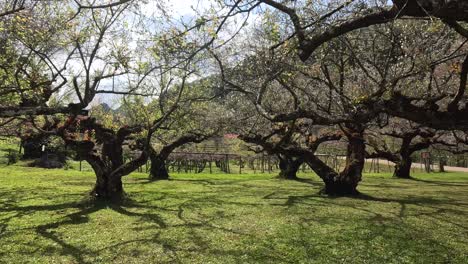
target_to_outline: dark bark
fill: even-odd
[[[364,167],[366,154],[363,134],[365,129],[360,125],[347,123],[342,129],[348,140],[346,160],[345,168],[338,174],[334,175],[331,179],[324,177],[325,187],[324,192],[329,195],[338,196],[354,195],[359,194],[357,187],[362,178],[362,172]]]
[[[112,175],[108,173],[101,174],[96,174],[96,182],[94,187],[92,191],[91,190],[91,195],[97,199],[101,200],[112,201],[116,202],[120,201],[125,197],[125,193],[123,189],[122,181],[121,177],[112,177]]]
[[[347,159],[347,164],[344,170],[340,173],[339,173],[322,161],[312,153],[308,153],[306,156],[306,161],[309,166],[323,181],[325,185],[321,192],[331,196],[350,196],[359,194],[357,187],[362,177],[362,171],[364,163],[357,153],[350,153]],[[361,147],[356,147],[356,149],[361,149]]]
[[[394,6],[390,9],[376,9],[365,15],[352,18],[340,24],[332,26],[322,32],[309,34],[303,32],[301,25],[295,26],[296,34],[299,40],[299,56],[301,60],[306,61],[318,47],[331,40],[337,37],[358,29],[380,24],[389,23],[394,20],[404,16],[421,17],[436,17],[446,21],[463,21],[468,22],[468,1],[464,0],[450,0],[446,1],[434,0],[394,0]]]
[[[334,177],[332,181],[326,181],[325,192],[330,195],[354,195],[358,194],[357,187],[362,177],[362,172],[364,167],[365,161],[365,146],[363,136],[363,131],[362,130],[358,131],[353,131],[347,135],[348,139],[346,162],[344,170],[336,176]]]
[[[303,163],[303,159],[302,158],[298,158],[286,157],[282,155],[278,155],[280,163],[279,161],[280,174],[279,172],[278,178],[291,180],[296,180],[297,178],[297,172],[302,164]]]
[[[443,19],[447,19],[461,21],[468,21],[468,2],[465,0],[443,0],[445,1],[437,0],[393,0],[393,2],[398,9],[402,11],[402,15],[417,17],[425,17],[432,16]]]
[[[412,159],[409,157],[401,157],[400,161],[395,163],[395,168],[393,176],[397,178],[403,178],[407,179],[411,178],[410,172],[411,172]]]
[[[394,161],[395,165],[395,168],[393,176],[397,178],[404,178],[408,179],[411,178],[410,173],[411,165],[412,163],[411,154],[428,146],[422,142],[411,144],[412,140],[420,134],[425,134],[416,130],[407,133],[407,134],[402,136],[402,144],[400,148],[398,158]]]
[[[351,196],[359,194],[357,190],[357,186],[360,179],[356,180],[351,174],[345,173],[339,173],[330,167],[314,155],[313,154],[309,154],[306,161],[309,166],[323,181],[325,185],[321,192],[322,193],[332,196]]]
[[[105,156],[101,158],[96,156],[85,159],[91,164],[96,176],[96,182],[94,187],[91,192],[92,196],[99,200],[114,202],[120,202],[125,196],[122,181],[122,177],[127,175],[136,170],[146,162],[147,158],[144,152],[137,158],[128,163],[117,166],[114,164],[109,164],[102,161],[107,159]]]
[[[325,184],[322,193],[332,196],[351,196],[359,194],[357,187],[362,177],[362,171],[364,167],[365,155],[365,147],[363,137],[351,137],[348,143],[346,164],[344,170],[339,173],[322,161],[311,152],[306,155],[307,159],[307,163],[314,172],[322,179]]]
[[[32,138],[27,138],[23,139],[21,143],[23,148],[23,154],[22,158],[25,159],[36,159],[41,158],[42,152],[43,138],[41,137],[30,137]]]
[[[264,150],[270,153],[279,153],[293,157],[302,158],[309,166],[324,182],[325,186],[322,192],[331,196],[341,196],[356,195],[360,193],[357,190],[357,185],[361,179],[365,155],[365,148],[363,136],[363,129],[357,128],[357,131],[348,131],[346,134],[349,140],[348,149],[348,154],[346,168],[340,174],[316,156],[315,152],[320,144],[326,141],[338,140],[342,137],[341,133],[336,133],[323,135],[310,142],[307,148],[298,147],[293,144],[289,145],[280,145],[269,142],[268,140],[258,135],[254,136],[240,135],[239,138],[249,143],[254,143],[262,146]]]
[[[371,13],[365,16],[353,19],[350,20],[338,25],[330,27],[330,28],[318,34],[310,36],[306,36],[304,39],[300,40],[299,52],[299,56],[302,61],[306,61],[312,54],[316,49],[325,43],[337,37],[357,29],[367,27],[374,25],[386,23],[395,19],[398,15],[398,10],[394,8],[389,10],[379,10]]]
[[[143,151],[146,145],[138,140],[135,141],[138,149],[142,150],[141,154],[130,162],[124,163],[123,154],[123,145],[126,140],[131,139],[131,134],[141,131],[141,127],[122,127],[117,132],[106,128],[96,122],[94,118],[80,117],[67,120],[66,129],[62,129],[58,134],[64,139],[67,145],[75,149],[79,157],[86,160],[90,164],[94,171],[96,176],[96,183],[90,194],[97,199],[113,202],[117,202],[126,196],[122,184],[122,177],[127,175],[134,171],[145,163],[147,159],[146,151]],[[95,131],[95,139],[76,140],[74,133],[89,133],[86,131]],[[100,155],[96,155],[96,148],[101,147]]]
[[[446,130],[446,129],[461,130],[466,130],[468,127],[468,108],[465,108],[453,111],[446,111],[440,110],[438,106],[430,103],[420,106],[413,104],[413,100],[406,96],[399,93],[394,93],[390,99],[382,99],[375,102],[374,106],[375,112],[385,112],[393,116],[399,117],[425,125],[432,128]]]
[[[411,166],[412,162],[412,159],[408,156],[402,156],[401,154],[395,153],[388,151],[378,150],[380,151],[370,154],[366,155],[366,158],[382,158],[392,162],[395,164],[394,169],[393,176],[397,178],[411,178],[410,173]],[[400,151],[401,153],[401,148]]]
[[[165,180],[169,179],[169,174],[166,167],[166,160],[162,157],[159,155],[150,155],[151,163],[150,171],[150,175],[149,176],[150,180]]]
[[[151,162],[150,172],[149,179],[152,180],[165,180],[169,179],[169,174],[166,167],[166,161],[171,153],[177,148],[189,143],[200,143],[210,136],[209,135],[191,134],[187,134],[181,136],[174,141],[164,146],[158,153],[153,147],[149,146],[149,155]]]
[[[411,170],[412,160],[411,155],[416,152],[427,148],[433,144],[432,138],[436,136],[434,131],[419,127],[410,129],[407,128],[402,131],[397,131],[385,132],[383,135],[401,139],[401,145],[397,151],[391,151],[389,147],[385,146],[382,148],[377,145],[373,145],[374,153],[366,154],[366,158],[383,158],[394,163],[395,165],[393,176],[399,178],[411,178]],[[417,137],[420,137],[419,141],[413,142]]]
[[[407,132],[406,134],[401,136],[402,140],[402,144],[399,151],[399,157],[397,160],[394,173],[394,177],[407,179],[411,178],[411,170],[412,160],[411,156],[414,152],[422,150],[428,148],[432,143],[431,138],[435,136],[434,132],[419,129],[415,129],[415,130]],[[422,141],[418,142],[411,142],[418,136],[422,137]]]
[[[440,158],[439,161],[439,172],[445,172],[445,167],[447,162],[445,158]]]
[[[75,104],[70,104],[65,107],[58,107],[36,106],[10,106],[0,107],[0,118],[4,118],[22,116],[33,116],[44,115],[65,114],[74,114],[78,115],[83,114],[87,114],[87,110],[83,110],[87,105]]]
[[[120,201],[125,195],[123,188],[121,175],[111,173],[123,165],[123,152],[122,145],[112,139],[103,144],[101,157],[94,155],[87,154],[86,160],[91,164],[96,176],[96,182],[94,187],[91,192],[91,195],[97,199],[111,201]]]

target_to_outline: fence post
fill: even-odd
[[[263,174],[265,172],[264,167],[265,164],[264,159],[264,154],[262,153],[261,167],[262,169],[261,170]]]
[[[253,169],[255,175],[256,172],[255,161],[255,156],[254,159],[252,163],[253,167],[252,165]],[[250,161],[249,162],[250,164]]]
[[[210,155],[209,168],[210,174],[212,174],[212,158]]]
[[[239,156],[239,174],[243,173],[242,172],[242,158],[243,157]]]

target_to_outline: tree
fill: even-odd
[[[468,37],[468,31],[461,22],[467,22],[467,2],[459,0],[446,1],[426,0],[393,0],[393,6],[388,6],[386,0],[369,6],[365,5],[353,5],[353,1],[348,1],[336,6],[331,5],[329,10],[315,12],[315,6],[307,2],[303,6],[297,5],[293,7],[285,1],[258,1],[271,7],[288,17],[293,29],[291,33],[274,47],[287,43],[291,38],[296,37],[299,57],[304,61],[308,59],[315,59],[314,52],[324,44],[351,32],[357,30],[375,25],[392,23],[397,19],[408,17],[433,17],[438,18],[465,39]],[[415,97],[406,96],[396,92],[392,97],[375,101],[375,107],[392,115],[418,122],[437,129],[464,129],[468,128],[467,121],[468,111],[464,103],[466,99],[464,95],[467,83],[468,67],[468,57],[465,52],[464,59],[460,64],[459,71],[459,83],[451,82],[452,86],[459,87],[457,92],[452,94],[447,92],[445,96],[429,98],[421,96]],[[417,22],[423,26],[418,29],[422,32],[430,32],[432,24],[440,22],[430,22]],[[446,110],[432,107],[441,100],[451,100]],[[424,101],[424,105],[418,104],[417,101]],[[304,12],[298,12],[302,9],[308,10]],[[429,49],[427,55],[433,52]],[[346,12],[352,12],[348,16]]]
[[[165,180],[169,179],[169,174],[166,167],[166,162],[170,154],[177,148],[190,143],[199,143],[206,139],[206,136],[202,135],[192,134],[187,134],[179,137],[163,146],[160,151],[157,151],[153,148],[151,148],[150,153],[151,166],[150,169],[150,174],[149,176],[150,180]]]
[[[92,101],[96,94],[108,92],[98,88],[101,82],[124,73],[126,69],[111,67],[116,65],[109,45],[103,45],[111,30],[123,29],[123,25],[116,22],[129,7],[131,1],[122,1],[106,7],[102,6],[84,5],[77,1],[50,1],[46,3],[34,1],[14,1],[13,6],[21,6],[18,12],[4,20],[0,21],[2,48],[0,52],[0,61],[1,67],[0,76],[3,80],[0,86],[1,103],[0,108],[0,117],[5,118],[21,116],[29,116],[61,114],[82,114],[82,110]]]
[[[212,79],[202,76],[203,72],[201,68],[207,58],[195,43],[191,42],[189,38],[181,38],[179,33],[160,37],[156,43],[161,46],[151,48],[150,56],[161,65],[155,72],[154,76],[144,75],[154,92],[157,92],[158,96],[154,96],[152,101],[147,103],[138,96],[125,97],[121,109],[126,116],[124,123],[142,125],[148,131],[149,137],[147,154],[151,162],[149,180],[169,179],[169,174],[166,168],[166,162],[170,154],[176,149],[190,143],[198,143],[218,133],[225,125],[221,109],[211,102],[217,96]],[[189,82],[190,78],[194,81]]]
[[[330,5],[324,10],[320,10],[320,5],[307,2],[292,5],[289,1],[261,0],[256,2],[262,3],[282,13],[288,18],[292,28],[292,33],[285,39],[288,40],[296,36],[298,44],[299,57],[304,61],[308,59],[316,49],[325,43],[333,39],[355,30],[375,25],[390,23],[395,20],[406,17],[434,17],[440,19],[452,27],[457,28],[462,32],[467,31],[456,21],[461,21],[468,22],[468,5],[466,1],[460,0],[441,1],[433,0],[393,0],[393,5],[388,5],[388,1],[379,1],[372,3],[353,3],[357,1],[344,1],[340,4]]]
[[[196,41],[191,41],[192,37],[187,34],[181,34],[173,28],[158,28],[161,38],[145,35],[154,41],[138,43],[127,24],[128,11],[133,5],[128,1],[105,3],[96,2],[90,4],[74,1],[70,10],[58,23],[54,24],[57,28],[66,25],[61,35],[69,38],[53,39],[59,44],[55,53],[57,57],[43,55],[42,50],[29,46],[24,47],[32,54],[39,57],[45,69],[51,69],[52,77],[46,79],[48,83],[54,83],[60,76],[63,80],[60,86],[40,95],[37,100],[29,104],[24,103],[29,97],[22,96],[18,101],[10,100],[8,105],[2,104],[0,117],[18,117],[27,116],[34,121],[44,115],[66,114],[63,121],[56,120],[52,128],[46,130],[36,125],[35,130],[44,135],[58,135],[85,160],[91,165],[96,175],[96,183],[92,193],[98,199],[117,201],[123,199],[124,193],[121,179],[146,162],[152,136],[169,122],[182,100],[187,80],[196,70],[196,61],[201,50]],[[88,111],[84,110],[99,96],[103,94],[125,96],[151,96],[157,98],[160,112],[148,122],[133,124],[127,120],[106,123],[105,118],[82,116]],[[123,157],[124,148],[127,144],[138,155],[125,164]],[[175,73],[172,78],[159,86],[156,80],[166,78],[169,73]],[[62,69],[55,66],[57,61],[65,61]],[[69,94],[68,98],[57,99],[59,94]],[[131,56],[137,50],[146,56]],[[28,90],[19,84],[14,90]],[[30,92],[44,91],[35,87]],[[28,61],[24,67],[31,67],[32,62]],[[123,44],[131,43],[132,50]],[[10,78],[11,74],[6,72],[5,77]],[[65,78],[65,69],[67,74],[73,76]],[[5,92],[13,94],[7,87]],[[135,15],[135,19],[144,17]],[[42,67],[38,72],[43,73]]]
[[[239,131],[240,133],[239,138],[245,142],[256,145],[253,147],[249,147],[249,149],[257,153],[261,153],[266,152],[267,154],[277,156],[279,160],[279,167],[280,171],[277,178],[289,180],[297,180],[297,173],[300,167],[304,162],[304,158],[300,156],[295,156],[283,151],[282,146],[286,146],[298,144],[300,142],[297,134],[298,130],[296,123],[292,122],[281,125],[268,125],[268,122],[259,122],[258,116],[254,126],[247,125],[251,128],[247,131]],[[263,128],[258,124],[263,123]],[[246,125],[244,120],[243,126]]]
[[[167,160],[173,151],[188,144],[200,143],[205,140],[220,134],[226,129],[226,123],[225,116],[221,107],[210,101],[212,97],[206,89],[208,87],[200,87],[201,83],[197,82],[189,85],[189,93],[184,96],[184,102],[181,102],[170,121],[153,136],[149,154],[151,163],[149,179],[154,180],[169,179],[169,174],[166,167]]]
[[[352,95],[337,87],[345,85],[343,79],[346,61],[345,54],[339,54],[340,47],[332,47],[329,52],[323,60],[324,65],[333,65],[333,70],[325,66],[321,67],[317,65],[302,65],[289,57],[288,49],[282,53],[270,54],[259,47],[255,56],[249,56],[236,68],[223,68],[222,60],[218,59],[221,70],[221,75],[227,87],[246,97],[254,106],[257,111],[264,119],[274,123],[279,122],[301,122],[301,118],[308,120],[312,126],[340,126],[348,140],[348,148],[346,168],[341,174],[335,172],[314,156],[314,152],[307,149],[297,149],[289,153],[297,156],[304,155],[304,158],[314,170],[325,182],[327,192],[331,194],[351,194],[356,192],[356,187],[361,178],[361,174],[364,163],[364,144],[363,135],[365,124],[374,117],[355,108],[353,100],[357,95]],[[347,187],[331,187],[331,185],[337,186],[346,183]],[[341,57],[341,61],[334,60]],[[322,89],[314,89],[318,86]],[[302,115],[296,113],[308,113]],[[331,177],[335,180],[327,180]]]
[[[359,1],[345,1],[334,3],[327,1],[304,2],[288,1],[263,0],[254,2],[238,8],[246,12],[252,8],[259,10],[262,16],[266,16],[273,11],[277,17],[275,33],[276,37],[275,41],[270,42],[270,49],[274,52],[281,52],[282,47],[293,48],[295,53],[305,62],[319,60],[322,48],[334,40],[354,34],[358,31],[372,31],[376,28],[384,29],[395,24],[402,24],[408,26],[400,29],[405,33],[426,34],[428,39],[436,39],[440,34],[438,30],[433,30],[443,24],[460,36],[461,40],[451,42],[446,40],[444,45],[450,43],[461,44],[457,52],[453,49],[454,54],[449,58],[432,61],[435,65],[427,64],[427,69],[439,68],[436,72],[441,70],[440,65],[457,61],[459,65],[457,73],[458,81],[452,81],[443,88],[444,94],[431,97],[423,96],[409,96],[404,93],[396,92],[371,102],[376,111],[383,112],[415,122],[421,123],[436,129],[448,129],[463,130],[467,128],[467,112],[465,91],[468,71],[465,40],[468,36],[468,31],[464,23],[467,22],[467,2],[462,0],[441,1],[433,0],[393,0],[392,4],[388,1],[365,2]],[[424,47],[425,57],[437,55],[437,51],[429,48],[433,46],[423,41],[417,46]],[[449,100],[448,108],[433,107]],[[446,66],[446,75],[453,75],[451,68]],[[363,44],[369,38],[360,38],[359,43]],[[386,32],[389,39],[393,36],[391,31]],[[258,9],[262,5],[267,5],[266,10]],[[427,70],[432,79],[431,70]]]
[[[264,151],[271,155],[277,155],[280,161],[280,172],[278,177],[282,179],[297,180],[297,172],[302,164],[306,162],[310,164],[313,162],[323,162],[314,155],[321,144],[325,142],[338,140],[342,137],[342,133],[330,131],[325,128],[319,129],[306,122],[297,121],[273,127],[265,136],[259,131],[249,130],[238,137],[248,143],[256,144],[262,148],[258,151]],[[318,174],[320,178],[324,174]],[[311,166],[313,169],[317,166]]]
[[[437,142],[436,140],[440,137],[433,129],[429,129],[418,125],[412,124],[408,121],[395,119],[391,124],[377,132],[373,133],[370,132],[368,136],[368,144],[372,150],[368,150],[366,157],[369,158],[382,158],[392,162],[395,164],[395,168],[393,176],[399,178],[411,178],[410,174],[412,162],[412,155],[416,152],[426,149]],[[389,145],[389,142],[385,141],[385,136],[393,138],[398,140],[396,148]],[[392,141],[393,145],[396,143]]]
[[[304,159],[301,157],[290,157],[286,155],[280,154],[278,154],[279,162],[280,173],[279,173],[278,177],[282,179],[286,179],[293,180],[297,179],[297,175],[296,175],[300,167],[304,162]]]
[[[159,86],[159,96],[157,102],[160,112],[153,114],[152,119],[145,115],[133,119],[134,115],[129,115],[119,121],[115,120],[111,123],[114,128],[107,128],[96,122],[95,118],[87,118],[69,121],[72,124],[67,124],[60,134],[64,139],[67,144],[75,148],[78,153],[92,166],[97,178],[95,187],[91,193],[98,198],[106,200],[117,201],[122,200],[124,193],[121,178],[131,173],[147,162],[148,156],[152,154],[151,141],[154,134],[164,129],[165,125],[172,122],[175,112],[178,110],[186,88],[186,80],[193,72],[187,69],[172,69],[168,72],[176,71],[181,80],[172,86]],[[138,152],[135,157],[125,164],[124,161],[123,144],[130,144],[130,149]],[[73,136],[69,136],[71,132],[79,132],[84,133],[83,140],[75,140]],[[100,147],[100,155],[96,155],[96,147]],[[144,119],[144,123],[139,123],[138,120]],[[168,96],[168,93],[173,93],[174,96]],[[150,77],[148,81],[154,81]]]
[[[68,60],[66,56],[63,64],[54,63],[50,58],[56,54],[62,47],[56,43],[62,40],[66,30],[63,26],[65,20],[54,9],[50,10],[41,4],[31,7],[23,1],[20,11],[0,21],[0,41],[3,45],[0,49],[0,77],[2,81],[0,85],[0,117],[20,116],[24,110],[28,113],[34,113],[35,107],[43,110],[53,94],[63,88],[66,82],[63,74]]]
[[[273,53],[264,47],[270,40],[268,33],[263,31],[252,33],[252,42],[244,43],[245,56],[235,67],[224,67],[222,55],[214,55],[220,68],[220,75],[226,86],[225,91],[233,91],[252,103],[259,114],[272,123],[289,122],[296,122],[302,119],[307,120],[316,126],[338,126],[347,140],[347,157],[345,169],[339,173],[316,159],[309,159],[308,163],[325,182],[329,192],[337,195],[357,193],[356,187],[361,179],[365,160],[365,132],[368,127],[380,124],[385,121],[385,108],[377,108],[375,103],[399,93],[418,94],[427,94],[429,85],[423,77],[427,75],[427,64],[439,65],[438,59],[442,57],[444,61],[451,60],[453,55],[452,46],[456,53],[459,46],[458,42],[441,45],[428,45],[431,43],[439,43],[440,37],[427,39],[427,35],[422,33],[409,38],[409,30],[402,30],[407,24],[394,24],[379,28],[357,31],[329,42],[326,46],[320,47],[320,52],[314,55],[315,60],[304,64],[290,56],[294,50],[289,47],[279,48]],[[455,37],[449,32],[438,31],[440,35],[448,39]],[[435,90],[430,88],[428,93],[440,93],[440,89]],[[413,30],[421,32],[416,24]],[[450,78],[440,77],[450,83]],[[312,155],[308,152],[301,151],[305,155]],[[423,41],[427,45],[417,46]],[[257,37],[265,40],[260,42]],[[433,54],[424,52],[430,50]],[[363,44],[362,39],[368,40]]]
[[[98,123],[95,118],[87,117],[79,117],[75,118],[70,118],[56,133],[62,137],[67,145],[74,148],[80,158],[84,159],[90,164],[94,171],[96,176],[96,183],[91,194],[98,199],[114,201],[119,201],[124,197],[124,193],[122,183],[122,177],[127,175],[132,172],[145,163],[147,158],[144,139],[140,138],[134,138],[134,134],[142,131],[142,127],[129,127],[125,126],[120,128],[116,131],[105,127]],[[129,140],[133,140],[132,148],[136,150],[140,150],[140,154],[129,162],[124,163],[123,154],[123,145]],[[95,148],[100,146],[100,152]]]

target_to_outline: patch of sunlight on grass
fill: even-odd
[[[9,263],[192,263],[468,263],[468,174],[456,173],[430,174],[416,173],[413,180],[393,179],[390,173],[366,174],[359,188],[363,195],[356,198],[329,198],[318,194],[322,184],[319,178],[309,173],[300,173],[301,181],[278,180],[271,174],[173,174],[170,181],[148,182],[144,173],[135,173],[125,178],[124,186],[131,199],[122,205],[90,204],[84,199],[94,183],[93,173],[73,170],[49,170],[16,166],[0,167],[0,262]]]

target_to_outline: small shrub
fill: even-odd
[[[65,170],[74,169],[74,168],[73,164],[69,161],[67,160],[64,165],[63,169]]]
[[[20,158],[20,153],[17,152],[17,151],[10,149],[9,148],[7,155],[6,153],[6,157],[8,161],[7,165],[9,165],[17,163]]]

